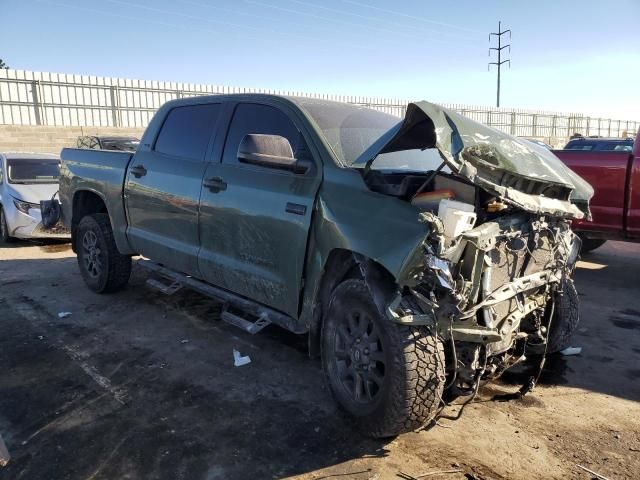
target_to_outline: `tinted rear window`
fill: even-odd
[[[212,134],[213,134],[220,111],[220,104],[208,104],[204,105],[193,105],[175,108],[170,111],[161,129],[155,145],[155,150],[161,153],[196,160],[203,160]]]
[[[594,146],[593,144],[585,144],[584,142],[576,143],[569,142],[565,147],[566,150],[583,150],[588,151],[593,150]]]

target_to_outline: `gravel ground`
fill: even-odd
[[[414,478],[437,471],[450,471],[425,478],[468,479],[593,478],[576,467],[577,463],[612,479],[636,479],[640,470],[640,296],[640,245],[609,242],[580,262],[576,281],[581,300],[581,326],[572,344],[583,348],[581,356],[550,357],[541,385],[522,400],[503,402],[492,400],[493,395],[516,391],[525,376],[516,372],[506,376],[499,384],[487,385],[458,421],[442,419],[436,427],[382,442],[360,437],[336,408],[324,384],[319,362],[307,357],[305,339],[271,326],[253,337],[219,321],[216,303],[184,289],[169,298],[146,287],[146,274],[137,268],[127,291],[100,297],[84,287],[68,245],[21,243],[0,249],[0,431],[13,458],[0,472],[0,479],[100,479],[337,478]],[[233,364],[233,348],[251,357],[251,364],[237,368]],[[445,412],[453,416],[459,407],[453,406]],[[72,313],[64,319],[57,316],[64,310]]]

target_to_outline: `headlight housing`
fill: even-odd
[[[16,198],[13,198],[13,202],[16,208],[23,213],[28,214],[30,209],[37,209],[41,208],[39,204],[32,203],[20,200]]]

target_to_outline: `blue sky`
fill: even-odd
[[[580,1],[527,1],[323,0],[0,0],[0,57],[13,68],[30,70],[279,89],[483,105],[495,105],[495,71],[487,72],[489,32],[496,31],[498,20],[513,31],[510,69],[503,69],[502,106],[540,110],[573,111],[618,118],[640,119],[640,0]]]

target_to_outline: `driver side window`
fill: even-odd
[[[294,155],[306,147],[303,137],[297,128],[288,116],[280,110],[271,106],[247,103],[238,105],[235,110],[225,145],[223,156],[223,163],[234,164],[240,164],[237,157],[240,144],[245,136],[249,134],[256,134],[279,135],[285,138],[290,142]],[[251,168],[260,168],[253,165]]]

